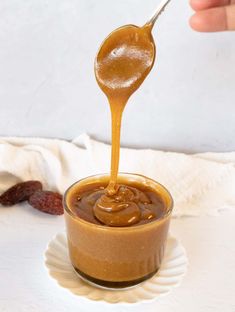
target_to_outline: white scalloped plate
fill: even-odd
[[[185,250],[176,238],[172,237],[168,237],[164,259],[160,269],[157,274],[150,279],[136,286],[136,287],[124,290],[109,290],[98,288],[87,283],[78,277],[73,268],[70,262],[68,251],[66,235],[63,233],[59,233],[49,242],[45,255],[45,264],[51,277],[56,280],[59,285],[69,290],[74,294],[79,296],[83,296],[92,300],[103,301],[110,303],[134,303],[153,300],[160,296],[168,294],[173,287],[178,286],[181,282],[182,278],[185,274],[187,269],[187,258]]]

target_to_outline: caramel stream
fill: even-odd
[[[149,24],[142,27],[131,25],[124,26],[116,30],[109,35],[103,43],[98,53],[95,64],[95,73],[98,84],[107,97],[110,105],[112,120],[112,145],[111,168],[110,181],[106,191],[107,194],[102,196],[95,206],[94,211],[95,216],[101,221],[106,224],[111,224],[112,219],[117,218],[117,211],[121,212],[115,226],[126,226],[138,222],[141,218],[140,208],[138,210],[138,203],[143,196],[142,192],[136,189],[134,198],[132,190],[126,186],[122,186],[122,195],[120,198],[120,185],[117,184],[117,180],[119,164],[121,123],[123,111],[128,100],[133,93],[138,89],[152,69],[155,59],[155,44],[151,32],[153,25]]]

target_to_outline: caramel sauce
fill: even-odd
[[[73,212],[81,218],[91,223],[116,227],[130,226],[136,224],[141,225],[160,218],[165,214],[165,205],[160,195],[139,183],[125,184],[119,184],[118,192],[112,196],[108,196],[106,190],[107,184],[98,183],[100,184],[90,184],[77,191],[75,191],[71,197],[69,205],[72,207]]]
[[[121,124],[123,111],[130,96],[138,89],[152,69],[155,59],[155,45],[151,33],[152,25],[146,25],[142,28],[132,25],[127,25],[116,30],[109,35],[103,43],[98,53],[95,64],[95,72],[97,81],[100,87],[107,97],[110,105],[112,120],[112,143],[111,170],[110,181],[105,194],[99,198],[94,207],[94,213],[97,218],[106,225],[115,226],[125,226],[137,223],[141,220],[141,213],[137,202],[142,203],[142,196],[146,197],[145,201],[150,202],[146,195],[137,189],[134,189],[127,186],[118,186],[117,181],[119,162]]]
[[[110,181],[104,193],[94,204],[93,211],[96,218],[105,225],[114,226],[126,226],[138,223],[145,217],[150,219],[155,217],[154,213],[148,210],[140,209],[140,205],[151,204],[151,201],[145,193],[137,188],[117,184],[117,180],[119,164],[121,123],[123,111],[128,100],[133,93],[138,89],[152,69],[155,59],[155,45],[151,33],[152,25],[146,25],[142,27],[138,27],[133,25],[127,25],[116,30],[109,35],[103,43],[97,55],[95,63],[95,73],[98,84],[107,97],[110,105],[112,120],[112,144],[111,167]]]
[[[95,73],[98,84],[107,97],[110,105],[112,120],[112,145],[111,168],[111,173],[110,182],[107,190],[110,195],[114,194],[117,190],[117,179],[119,163],[120,140],[121,124],[123,111],[128,100],[133,93],[138,89],[152,69],[155,59],[155,45],[151,33],[152,25],[146,25],[142,28],[132,25],[127,25],[116,30],[109,35],[103,43],[98,53],[95,63]]]

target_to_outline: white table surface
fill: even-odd
[[[50,278],[43,264],[43,254],[48,242],[55,234],[64,230],[64,218],[52,216],[38,212],[26,204],[22,204],[11,208],[0,207],[0,312],[33,312],[54,311],[58,312],[89,311],[141,311],[180,312],[184,311],[197,312],[235,312],[235,229],[235,212],[223,212],[220,217],[181,218],[172,220],[171,229],[172,234],[180,239],[187,251],[189,262],[188,272],[184,279],[182,284],[168,295],[159,299],[154,302],[128,306],[112,305],[95,302],[74,295],[57,285],[55,281]]]

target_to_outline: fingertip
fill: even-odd
[[[190,0],[190,2],[189,2],[192,9],[195,11],[201,10],[203,6],[202,7],[202,2],[197,0]]]
[[[209,9],[213,8],[226,6],[232,3],[233,3],[234,0],[189,0],[191,6],[193,10],[197,12],[200,11]]]
[[[225,8],[220,7],[222,8],[215,8],[203,11],[198,12],[193,15],[190,20],[190,24],[193,29],[200,32],[211,32],[222,31],[226,30],[227,27],[226,22],[226,12]]]
[[[196,31],[200,31],[200,32],[204,31],[203,22],[199,14],[195,13],[197,14],[195,14],[190,18],[189,23],[192,29]]]
[[[197,12],[203,10],[207,9],[217,4],[215,1],[216,0],[190,0],[190,2],[189,2],[192,9]]]

